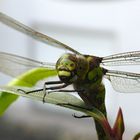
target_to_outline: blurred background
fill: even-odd
[[[16,0],[0,0],[0,11],[5,13],[14,18],[46,34],[55,38],[81,52],[81,53],[100,56],[105,56],[122,52],[140,50],[140,0],[39,0],[41,1],[27,0],[22,1]],[[84,140],[96,140],[97,138],[92,119],[76,119],[72,117],[72,114],[76,112],[40,102],[20,97],[5,113],[0,119],[0,140],[16,140],[29,139],[33,138],[35,140],[75,140],[79,139]],[[57,49],[36,41],[29,37],[15,31],[0,23],[0,51],[16,54],[37,60],[55,63],[57,60],[66,50]],[[113,125],[117,114],[118,108],[121,107],[123,111],[124,119],[126,128],[125,129],[124,140],[131,140],[134,135],[140,130],[140,110],[138,106],[140,106],[140,95],[136,93],[134,94],[128,94],[118,93],[114,91],[109,81],[104,80],[106,87],[106,102],[109,121]],[[115,67],[115,69],[135,72],[139,72],[138,67]],[[0,84],[2,85],[7,83],[11,78],[0,73]]]

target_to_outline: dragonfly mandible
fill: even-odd
[[[53,46],[59,48],[68,50],[72,53],[66,53],[60,57],[56,64],[51,64],[44,62],[37,61],[20,56],[7,53],[3,52],[0,52],[0,71],[11,76],[15,77],[20,74],[25,72],[28,70],[39,67],[49,68],[57,70],[57,73],[60,80],[58,81],[52,81],[44,83],[44,88],[38,90],[38,91],[42,90],[46,92],[44,92],[44,98],[47,91],[54,92],[77,92],[84,102],[89,108],[93,106],[99,109],[106,117],[105,96],[105,87],[102,82],[102,78],[107,78],[111,83],[114,89],[119,92],[128,93],[140,92],[140,74],[138,73],[124,72],[126,71],[109,70],[104,67],[107,66],[112,66],[135,65],[140,65],[140,51],[136,51],[117,54],[112,55],[104,57],[100,57],[92,55],[85,55],[59,41],[41,33],[36,31],[33,29],[2,13],[0,13],[0,22],[1,22],[18,31],[23,33],[37,40]],[[98,136],[100,140],[105,137],[104,133],[100,125],[95,120],[96,128],[101,132]],[[70,85],[73,85],[74,90],[68,90],[62,89]],[[37,90],[31,91],[25,94],[31,94],[29,93],[37,92]],[[47,89],[46,85],[53,85]]]

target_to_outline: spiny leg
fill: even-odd
[[[49,90],[53,90],[52,91],[57,89],[61,89],[66,87],[70,84],[66,84],[61,81],[48,81],[50,82],[45,82],[43,88],[30,91],[26,91],[22,89],[17,89],[17,91],[20,91],[26,94],[30,94],[33,93],[43,91],[44,94],[43,98],[43,102],[45,102],[45,97],[47,93],[50,93],[45,91]],[[46,85],[55,85],[56,84],[61,84],[61,85],[49,87],[46,87]],[[62,90],[64,91],[65,91],[67,90]],[[61,91],[61,90],[57,90],[60,91]]]
[[[81,119],[82,118],[90,118],[92,116],[88,115],[85,115],[77,116],[75,113],[71,115],[75,118]]]
[[[66,87],[70,84],[66,84],[60,81],[52,81],[48,84],[48,82],[46,82],[44,83],[43,92],[44,93],[43,100],[43,104],[45,102],[45,98],[47,94],[51,93],[51,91],[49,92],[50,91],[46,92],[48,90],[52,90],[52,92],[57,89],[61,89]],[[54,84],[63,84],[61,85],[49,87],[46,87],[46,85],[49,85],[50,83],[51,85]]]
[[[75,105],[68,103],[58,103],[57,105],[63,106],[66,105],[79,108],[88,110],[92,110],[91,109],[82,107],[77,105]],[[83,118],[87,118],[92,117],[90,115],[86,115],[78,116],[74,114],[71,115],[75,118],[80,118],[78,119]]]
[[[82,92],[84,90],[77,90],[73,89],[75,90],[60,90],[48,91],[48,95],[49,93],[60,92]]]
[[[30,91],[26,91],[22,89],[17,89],[17,91],[20,91],[26,93],[24,94],[28,94],[41,91],[45,88],[40,88],[42,89],[38,89]],[[45,82],[44,85],[50,85],[53,84],[51,85],[58,84],[65,84],[61,81],[48,81],[50,82]],[[51,90],[51,88],[54,88],[52,87],[48,88]],[[47,87],[46,91],[48,89]]]
[[[59,103],[56,105],[65,106],[69,106],[78,108],[87,110],[91,111],[93,109],[91,108],[86,107],[88,108],[84,107],[83,107],[69,103]]]
[[[22,89],[18,89],[18,91],[20,91],[26,94],[29,94],[37,92],[43,91],[44,95],[43,98],[43,102],[44,104],[45,100],[46,95],[53,92],[53,93],[56,92],[81,92],[84,90],[61,90],[61,89],[66,87],[71,84],[66,84],[61,81],[48,81],[50,82],[46,82],[45,81],[44,86],[43,88],[30,91],[26,91]],[[49,87],[46,87],[46,85],[55,85],[56,84],[61,84],[61,85]],[[47,90],[51,90],[52,91],[47,91]]]
[[[49,90],[53,90],[63,88],[63,85],[64,86],[64,87],[69,86],[60,81],[48,81],[50,82],[46,82],[44,83],[44,87],[43,88],[30,91],[26,91],[22,89],[17,89],[17,91],[21,91],[25,93],[26,94],[30,94],[31,93],[43,91],[43,89]],[[58,84],[64,84],[59,86],[55,86],[47,88],[46,89],[45,85],[50,85],[53,84],[51,85]]]

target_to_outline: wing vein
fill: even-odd
[[[54,38],[48,36],[36,31],[33,29],[27,26],[12,18],[1,12],[0,13],[0,21],[4,24],[14,29],[27,35],[39,41],[46,43],[46,44],[51,45],[58,48],[65,49],[66,49],[77,54],[81,54],[80,53],[67,45],[55,39],[52,39]]]
[[[126,72],[120,71],[108,70],[105,75],[105,77],[109,80],[110,80],[111,83],[114,89],[119,92],[130,93],[140,92],[140,74],[136,73]]]
[[[129,52],[123,53],[112,55],[105,57],[104,56],[101,63],[104,65],[111,66],[111,65],[113,66],[117,66],[121,65],[119,66],[124,65],[140,65],[140,51],[132,51],[134,52]]]

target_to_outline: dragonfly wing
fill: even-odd
[[[109,66],[114,66],[129,65],[140,65],[140,51],[132,51],[134,52],[129,52],[123,53],[112,55],[105,57],[102,58],[102,62],[100,62],[104,65]]]
[[[132,73],[129,72],[115,71],[108,70],[106,73],[105,77],[109,80],[110,80],[111,83],[114,89],[119,92],[130,93],[136,93],[140,92],[140,74]]]
[[[41,62],[27,58],[11,54],[3,52],[0,52],[0,72],[4,73],[5,74],[9,75],[13,77],[15,77],[31,69],[38,68],[38,67],[42,67],[50,69],[55,69],[55,65],[50,63]]]
[[[14,29],[27,35],[37,40],[45,43],[49,45],[51,45],[58,48],[65,49],[66,49],[77,54],[81,54],[79,52],[70,47],[55,39],[52,39],[54,38],[48,36],[36,31],[33,29],[27,26],[12,18],[6,15],[1,12],[0,13],[0,21],[5,24]]]

